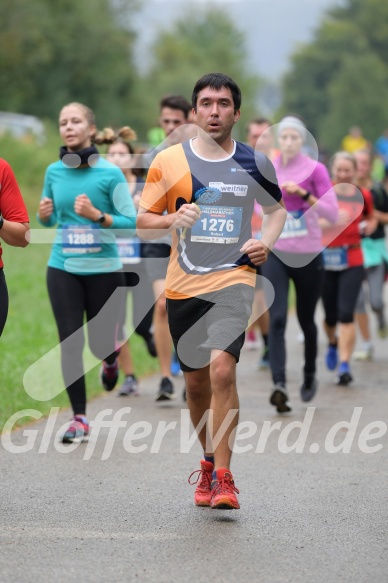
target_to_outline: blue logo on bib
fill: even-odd
[[[197,191],[194,195],[194,200],[203,204],[213,204],[219,201],[222,196],[221,191],[215,188],[203,187]]]

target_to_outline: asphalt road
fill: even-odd
[[[288,370],[293,412],[282,417],[267,402],[271,385],[269,372],[256,372],[257,352],[244,351],[237,371],[241,406],[241,425],[238,447],[248,450],[235,453],[232,467],[240,494],[241,511],[219,511],[193,506],[194,487],[187,485],[188,475],[199,467],[201,452],[197,444],[190,445],[191,430],[187,424],[181,394],[183,379],[176,379],[177,400],[164,406],[153,402],[158,382],[157,376],[142,380],[140,398],[118,398],[113,392],[89,404],[88,415],[91,421],[103,412],[105,421],[116,420],[92,434],[89,444],[83,443],[64,451],[54,435],[69,418],[69,411],[61,412],[15,432],[0,447],[0,583],[60,582],[129,582],[186,583],[190,582],[337,583],[388,582],[388,440],[387,436],[388,386],[387,340],[377,340],[374,363],[353,363],[355,381],[350,388],[337,387],[324,365],[324,337],[320,332],[319,392],[309,408],[299,400],[302,346],[296,339],[298,329],[292,316],[288,328]],[[303,423],[302,428],[290,424],[295,422]],[[350,428],[343,424],[352,420]]]

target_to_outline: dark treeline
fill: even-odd
[[[237,78],[243,90],[245,120],[255,112],[254,102],[260,85],[258,79],[246,72],[246,55],[242,34],[228,16],[211,7],[193,11],[189,7],[182,18],[174,22],[168,32],[160,30],[151,49],[151,64],[145,72],[141,63],[134,64],[134,43],[141,30],[132,29],[133,16],[141,6],[141,0],[95,0],[88,2],[37,0],[2,0],[0,8],[0,110],[36,115],[41,118],[55,120],[62,105],[71,101],[80,101],[90,106],[95,112],[99,126],[129,124],[135,128],[141,139],[145,138],[147,130],[157,123],[159,98],[169,93],[181,93],[189,99],[194,82],[204,73],[220,70]]]
[[[35,0],[3,0],[0,4],[0,110],[32,114],[44,119],[56,120],[61,106],[70,101],[83,101],[95,111],[99,126],[128,124],[135,128],[141,140],[145,140],[148,129],[157,123],[159,98],[169,93],[181,93],[189,99],[194,82],[203,74],[212,71],[222,71],[236,79],[243,90],[242,119],[237,129],[239,139],[243,137],[245,123],[254,115],[260,115],[259,96],[263,81],[249,71],[244,35],[226,11],[220,11],[218,6],[187,6],[169,28],[158,32],[143,65],[141,56],[134,63],[134,48],[137,36],[142,34],[142,26],[134,31],[134,16],[144,0],[94,0],[90,2]],[[359,125],[368,139],[374,141],[388,123],[388,110],[385,103],[388,87],[388,0],[344,0],[342,7],[329,11],[317,29],[313,41],[302,47],[293,55],[289,71],[283,81],[283,98],[281,110],[274,114],[274,122],[288,110],[304,116],[310,131],[329,149],[334,150],[351,125]]]
[[[388,0],[346,0],[341,7],[330,11],[317,30],[312,42],[300,48],[293,57],[289,73],[285,77],[283,85],[283,111],[295,111],[304,117],[310,130],[318,137],[320,142],[332,150],[336,149],[341,139],[347,132],[350,126],[356,125],[361,127],[365,137],[373,142],[388,125],[388,109],[386,103],[388,92]]]

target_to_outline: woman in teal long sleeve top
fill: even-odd
[[[113,295],[119,287],[126,287],[115,238],[115,230],[126,230],[129,234],[135,227],[136,213],[125,177],[120,169],[100,157],[93,143],[96,132],[94,113],[87,107],[78,103],[71,103],[61,110],[59,118],[59,129],[64,145],[60,150],[60,160],[47,168],[38,215],[39,222],[46,227],[58,227],[48,264],[47,275],[47,286],[61,344],[62,373],[73,411],[74,416],[62,439],[65,442],[83,441],[88,437],[89,427],[86,417],[86,390],[82,357],[84,345],[84,321],[86,320],[90,348],[94,355],[103,361],[100,376],[102,386],[107,390],[112,390],[117,382],[118,375],[116,337],[120,304],[120,292]]]

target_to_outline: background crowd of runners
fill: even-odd
[[[160,154],[179,144],[191,144],[196,132],[196,113],[184,96],[165,96],[160,102],[160,128],[164,139],[155,148],[136,148],[136,128],[106,129],[99,133],[93,113],[86,105],[74,102],[66,105],[59,111],[60,160],[47,168],[37,218],[43,227],[59,227],[47,268],[47,288],[61,344],[62,374],[74,415],[62,439],[66,443],[85,440],[90,432],[86,413],[86,388],[82,357],[85,321],[91,350],[101,362],[100,383],[109,392],[117,386],[121,369],[123,377],[118,396],[137,396],[141,393],[125,325],[130,316],[136,333],[142,336],[149,353],[159,360],[161,380],[156,390],[156,401],[167,401],[175,397],[173,376],[186,372],[186,386],[191,373],[182,363],[172,341],[166,306],[166,278],[172,241],[171,232],[143,241],[136,237],[136,217],[145,184],[155,182],[146,176]],[[383,296],[388,260],[384,226],[388,221],[388,137],[386,129],[374,145],[367,141],[358,127],[351,127],[340,148],[329,160],[322,157],[303,120],[297,114],[289,114],[274,124],[266,118],[253,119],[247,126],[246,141],[256,156],[262,153],[272,162],[287,213],[286,223],[266,260],[256,267],[256,282],[252,313],[246,335],[245,349],[261,349],[258,370],[270,369],[272,383],[258,372],[258,383],[267,383],[270,402],[279,414],[292,411],[287,387],[287,342],[286,328],[292,281],[294,303],[304,345],[304,363],[300,387],[301,400],[308,403],[315,395],[319,384],[317,376],[318,332],[315,315],[318,302],[322,301],[325,317],[323,327],[327,337],[326,366],[337,373],[332,381],[346,386],[352,383],[351,360],[373,360],[373,339],[376,332],[382,339],[388,335]],[[27,246],[28,216],[11,167],[1,160],[0,237],[8,245]],[[251,221],[251,236],[256,242],[261,240],[265,206],[256,201]],[[6,322],[8,300],[5,280],[1,265],[1,332]],[[202,481],[213,468],[214,459],[208,451],[201,465]],[[193,409],[195,389],[189,383],[182,396]],[[362,350],[354,353],[357,323],[362,340]],[[128,290],[132,296],[132,314],[126,311]],[[200,215],[193,214],[186,228],[191,228]],[[370,311],[375,315],[376,327],[370,317]]]

